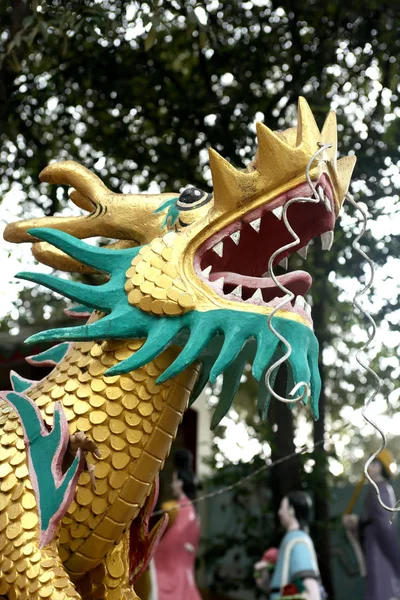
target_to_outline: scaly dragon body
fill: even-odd
[[[207,383],[224,374],[222,394],[212,422],[216,424],[228,410],[248,361],[259,384],[259,410],[265,417],[270,396],[264,379],[268,369],[286,349],[267,325],[267,318],[279,301],[280,291],[265,273],[271,253],[288,241],[286,228],[279,217],[286,202],[295,197],[313,195],[304,173],[320,143],[333,146],[311,164],[311,176],[322,201],[307,212],[293,208],[292,216],[301,241],[282,258],[297,250],[302,253],[311,239],[319,234],[327,246],[336,216],[345,195],[354,161],[351,157],[336,162],[336,125],[332,112],[320,133],[305,101],[300,99],[300,127],[277,134],[262,125],[258,127],[259,152],[246,171],[238,171],[211,150],[210,162],[213,178],[213,195],[189,187],[177,198],[169,194],[153,197],[119,196],[111,193],[96,176],[72,162],[56,163],[43,171],[43,180],[75,187],[71,197],[79,207],[93,210],[88,217],[35,220],[9,225],[4,236],[11,241],[34,241],[34,255],[41,261],[68,271],[93,271],[106,273],[106,283],[93,287],[48,275],[24,273],[19,276],[40,283],[88,307],[92,313],[87,324],[35,334],[31,341],[62,341],[54,370],[40,382],[26,382],[13,375],[14,392],[2,392],[0,450],[0,595],[21,600],[26,598],[127,600],[137,598],[131,583],[145,566],[164,524],[148,534],[147,521],[154,501],[156,478],[164,463],[185,409]],[[301,271],[281,276],[281,281],[294,295],[273,319],[275,329],[292,344],[288,388],[299,382],[306,382],[311,393],[305,399],[316,418],[318,412],[319,380],[317,362],[318,348],[305,295],[311,284],[308,274]],[[72,449],[71,440],[79,432],[101,452],[86,459],[94,471],[83,470],[85,460],[83,450]],[[104,248],[95,248],[78,239],[102,234],[122,241]]]

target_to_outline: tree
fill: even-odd
[[[255,152],[254,120],[264,120],[273,130],[293,125],[297,96],[306,95],[320,126],[329,107],[337,108],[341,154],[356,151],[358,158],[354,191],[360,191],[374,219],[396,210],[398,180],[397,150],[400,143],[398,97],[400,49],[396,24],[399,8],[388,0],[344,3],[339,0],[304,2],[297,0],[235,0],[229,3],[167,0],[135,4],[124,0],[17,1],[1,4],[0,120],[2,188],[3,194],[16,185],[24,198],[20,209],[26,214],[38,205],[50,216],[66,203],[65,191],[37,183],[38,172],[52,159],[72,158],[95,170],[112,188],[126,191],[133,186],[145,191],[153,185],[174,191],[189,183],[202,187],[211,185],[205,149],[210,145],[238,166],[247,164]],[[331,348],[338,361],[320,369],[325,385],[321,397],[320,420],[314,427],[314,441],[321,441],[331,420],[340,419],[344,401],[356,406],[362,403],[371,381],[348,368],[343,358],[343,340],[352,340],[354,322],[347,303],[337,303],[348,276],[362,277],[363,267],[348,245],[354,233],[354,224],[348,216],[336,234],[334,251],[321,254],[315,245],[306,267],[313,273],[314,322],[323,358]],[[323,525],[327,509],[327,454],[319,450],[313,472],[320,492],[315,503],[322,527],[318,548],[329,592],[327,529]],[[399,235],[389,234],[378,240],[369,233],[363,243],[379,266],[397,250]],[[379,318],[390,320],[390,313],[400,307],[396,295],[390,304],[381,301]]]

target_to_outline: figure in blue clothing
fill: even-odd
[[[270,599],[275,600],[286,597],[299,597],[309,600],[322,600],[325,595],[322,588],[317,560],[313,543],[308,533],[308,525],[311,517],[312,503],[310,498],[305,492],[293,492],[283,497],[278,514],[282,525],[285,529],[286,533],[280,545],[278,557],[270,584]]]

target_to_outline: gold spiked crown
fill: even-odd
[[[236,169],[213,149],[209,151],[214,193],[214,205],[217,210],[225,211],[229,208],[242,206],[261,196],[269,196],[274,191],[291,189],[293,180],[297,184],[301,178],[305,179],[305,171],[308,163],[321,144],[331,144],[331,147],[325,150],[320,159],[327,166],[322,170],[328,172],[334,192],[336,208],[338,213],[346,195],[356,160],[356,156],[347,156],[337,161],[337,133],[336,112],[330,111],[320,132],[307,101],[301,96],[298,102],[298,125],[282,132],[274,132],[261,122],[256,124],[257,129],[258,149],[250,169],[243,171]]]

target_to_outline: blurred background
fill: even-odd
[[[68,201],[67,190],[39,183],[38,174],[51,160],[73,159],[92,169],[115,191],[178,191],[191,184],[209,190],[211,182],[207,149],[213,147],[237,167],[245,166],[255,154],[255,121],[262,121],[275,130],[295,125],[298,95],[306,96],[320,127],[330,108],[338,112],[340,156],[355,153],[358,159],[351,189],[370,212],[369,228],[362,244],[378,266],[373,292],[364,303],[380,325],[369,355],[384,384],[371,411],[388,434],[391,452],[400,459],[399,373],[400,191],[400,107],[400,5],[382,0],[325,0],[173,1],[135,2],[120,0],[13,0],[0,3],[0,218],[2,225],[18,218],[69,213],[80,210]],[[379,446],[373,430],[364,424],[360,411],[373,386],[355,361],[355,351],[367,339],[366,324],[354,312],[350,300],[365,278],[364,264],[350,246],[360,226],[352,208],[346,205],[336,227],[333,251],[322,253],[318,241],[311,249],[306,265],[314,280],[312,290],[314,326],[321,345],[321,375],[324,383],[320,403],[320,421],[313,423],[307,411],[272,402],[267,422],[261,423],[256,410],[256,385],[249,372],[244,378],[233,408],[215,432],[209,432],[210,416],[222,383],[208,389],[186,417],[175,447],[187,447],[194,453],[197,472],[205,491],[231,484],[269,460],[277,460],[308,443],[310,452],[280,464],[233,492],[199,504],[203,527],[198,573],[200,584],[216,597],[223,593],[230,598],[257,598],[251,567],[267,547],[277,542],[276,510],[282,496],[291,489],[305,488],[312,494],[315,506],[314,535],[324,583],[332,598],[358,597],[360,586],[339,520],[368,455]],[[23,347],[23,340],[33,332],[63,319],[64,300],[42,289],[11,281],[14,273],[34,262],[29,247],[1,243],[0,335],[0,389],[7,389],[10,368],[37,379],[23,359],[35,349]],[[166,465],[162,489],[167,490],[171,469]]]

